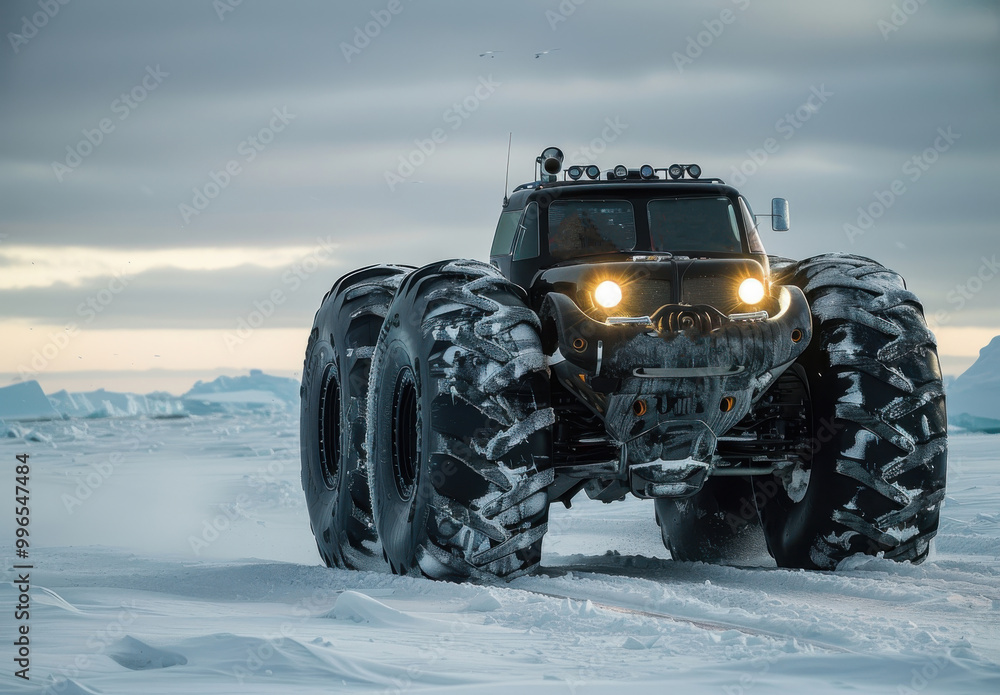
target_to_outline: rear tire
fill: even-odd
[[[364,438],[369,366],[375,343],[387,309],[398,286],[409,269],[395,266],[371,266],[353,272],[339,279],[325,298],[316,316],[307,346],[301,388],[300,440],[302,469],[302,484],[319,553],[328,566],[361,569],[384,567],[372,516],[365,464]]]
[[[947,426],[944,392],[934,336],[926,326],[921,305],[898,274],[869,259],[856,256],[834,254],[815,257],[785,268],[777,283],[798,285],[805,293],[813,313],[813,341],[798,361],[808,378],[813,436],[801,469],[809,474],[804,490],[779,483],[777,493],[764,504],[761,513],[769,549],[780,567],[834,569],[844,558],[861,553],[917,563],[926,558],[931,538],[935,535],[944,494],[947,452]]]
[[[756,555],[755,551],[762,548],[759,520],[750,479],[746,477],[720,477],[708,477],[701,491],[688,498],[655,499],[655,517],[660,526],[662,539],[672,558],[679,561],[733,564],[743,559],[752,560]]]
[[[490,266],[474,261],[448,261],[427,266],[409,276],[392,304],[372,361],[367,446],[371,453],[369,471],[375,521],[390,568],[400,574],[420,573],[433,578],[460,581],[469,578],[512,577],[537,567],[548,515],[547,488],[554,476],[549,466],[550,428],[555,416],[549,405],[548,368],[541,348],[539,318],[528,308],[523,291]]]

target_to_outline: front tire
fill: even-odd
[[[869,259],[856,256],[833,254],[811,258],[783,269],[780,283],[797,285],[804,290],[812,309],[814,328],[813,341],[798,361],[807,377],[813,436],[796,477],[792,470],[761,510],[769,550],[780,567],[833,569],[846,557],[859,553],[918,563],[927,557],[930,539],[935,535],[944,496],[947,452],[947,427],[944,392],[934,336],[926,326],[921,305],[898,274]]]
[[[433,578],[460,581],[469,578],[512,577],[537,567],[548,514],[547,490],[554,477],[549,465],[550,432],[555,415],[549,406],[548,371],[540,340],[538,318],[527,306],[523,291],[490,266],[474,261],[449,261],[426,266],[408,277],[390,308],[372,363],[368,408],[369,475],[375,521],[390,568],[400,574],[420,573]]]

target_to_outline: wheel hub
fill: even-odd
[[[411,499],[415,487],[419,462],[419,418],[417,389],[413,373],[409,368],[405,368],[398,375],[393,397],[392,418],[392,467],[397,490],[403,500]]]
[[[331,365],[328,370],[323,391],[320,409],[320,453],[325,481],[328,487],[332,489],[335,485],[339,467],[341,448],[340,442],[341,436],[341,390],[338,378]]]

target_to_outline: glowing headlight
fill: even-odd
[[[616,283],[612,281],[604,281],[599,284],[594,291],[594,298],[597,304],[607,309],[617,306],[622,301],[622,291],[620,286]]]
[[[748,278],[743,280],[739,287],[738,292],[739,297],[742,302],[753,305],[758,303],[765,297],[765,289],[763,283],[759,280],[755,278]]]

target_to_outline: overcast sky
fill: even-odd
[[[996,221],[1000,110],[1000,10],[993,0],[844,0],[817,4],[800,0],[453,2],[382,0],[369,2],[2,0],[0,15],[0,376],[5,384],[27,375],[46,389],[112,387],[181,392],[197,378],[254,367],[296,376],[314,311],[334,279],[357,266],[378,262],[421,264],[448,257],[486,258],[501,201],[508,132],[513,132],[511,185],[532,179],[534,156],[554,144],[580,162],[600,165],[691,162],[741,188],[760,212],[774,195],[790,199],[793,231],[763,237],[769,252],[798,258],[835,250],[868,255],[903,273],[937,328],[945,372],[957,375],[1000,328],[1000,230]]]

